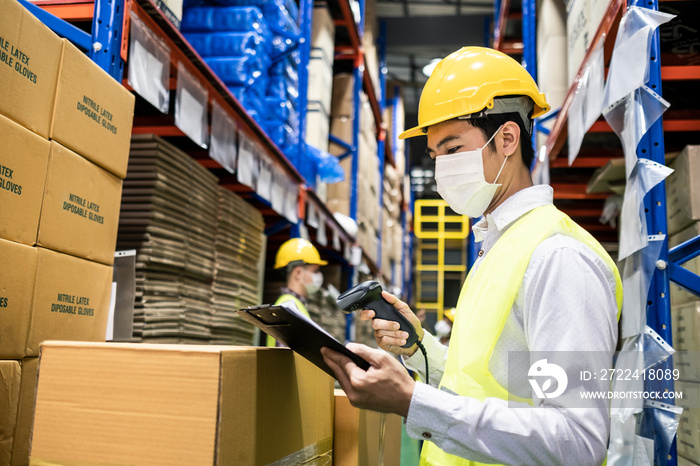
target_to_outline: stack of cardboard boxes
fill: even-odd
[[[567,75],[569,87],[571,85],[583,61],[587,50],[590,46],[611,2],[606,0],[566,0],[566,25],[567,47]]]
[[[122,181],[126,171],[129,140],[133,118],[134,97],[70,43],[59,38],[14,0],[0,0],[0,80],[3,90],[0,94],[0,200],[0,316],[0,386],[0,464],[27,464],[39,345],[46,339],[104,341],[110,301],[112,273]]]
[[[345,215],[350,215],[350,207],[352,184],[356,183],[358,233],[357,240],[371,259],[376,262],[378,253],[379,193],[379,162],[375,129],[375,121],[367,97],[363,92],[360,96],[359,115],[355,115],[353,107],[355,87],[355,78],[349,74],[339,74],[334,77],[331,111],[331,134],[351,145],[353,144],[353,130],[355,118],[359,118],[358,165],[357,177],[353,180],[352,171],[352,157],[345,157],[340,161],[345,171],[345,181],[328,185],[327,194],[327,205],[332,212],[338,212]],[[331,143],[331,153],[339,157],[346,150]]]
[[[698,297],[680,288],[672,283],[670,291],[671,301],[673,348],[677,351],[674,355],[674,368],[679,370],[680,380],[675,382],[675,391],[683,391],[683,399],[676,400],[678,405],[684,407],[677,433],[677,443],[678,455],[700,465],[700,409],[697,405],[697,401],[700,397],[700,301]],[[669,165],[676,170],[666,179],[669,247],[673,247],[700,235],[700,150],[700,146],[687,146]],[[696,274],[700,273],[700,258],[694,258],[681,266]]]
[[[329,135],[332,91],[333,81],[333,70],[335,43],[335,26],[327,6],[323,4],[314,6],[312,22],[311,50],[308,71],[308,102],[306,126],[306,143],[327,152],[329,147]]]

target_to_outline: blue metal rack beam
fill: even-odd
[[[126,2],[122,0],[95,0],[95,10],[92,27],[92,39],[93,45],[90,49],[90,58],[116,80],[120,83],[122,82],[124,63],[120,56],[121,51],[122,29],[124,21],[124,7]]]
[[[58,35],[69,40],[84,51],[92,50],[92,39],[90,35],[83,31],[37,6],[26,0],[19,0],[22,5],[35,16]]]
[[[299,79],[299,92],[297,108],[299,109],[299,139],[297,159],[301,164],[305,160],[306,152],[306,122],[308,98],[308,72],[310,57],[312,25],[313,11],[313,0],[301,0],[299,5],[301,37],[299,42],[300,58],[300,64],[297,71]],[[307,180],[313,185],[315,185],[315,180]]]
[[[688,261],[700,255],[700,237],[695,237],[669,250],[669,260],[679,265]]]

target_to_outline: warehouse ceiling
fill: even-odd
[[[436,58],[441,58],[464,46],[476,45],[481,46],[488,44],[490,40],[494,8],[493,0],[379,0],[376,4],[376,14],[379,21],[384,23],[386,28],[386,49],[387,79],[401,82],[403,86],[403,94],[406,117],[406,127],[414,126],[417,121],[418,102],[422,88],[428,78],[423,73],[423,67]],[[425,156],[425,138],[413,138],[410,142],[410,167],[423,167],[429,170],[433,167],[430,159]],[[426,185],[420,195],[429,197],[436,196],[431,172],[425,174]]]
[[[427,78],[422,71],[423,67],[436,58],[441,58],[463,46],[474,45],[484,45],[488,42],[493,14],[493,1],[465,0],[391,0],[376,3],[376,12],[378,19],[386,24],[386,60],[388,71],[388,79],[401,81],[404,85],[404,99],[407,115],[415,115],[421,90]]]

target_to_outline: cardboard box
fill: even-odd
[[[354,466],[379,464],[380,418],[380,413],[352,407],[346,395],[342,390],[335,389],[335,415],[333,449],[335,466]],[[391,465],[398,465],[401,461],[401,443],[402,421],[400,416],[393,414],[387,414],[386,419],[384,439],[384,464]]]
[[[50,143],[23,127],[0,115],[0,139],[3,143],[0,147],[0,219],[0,237],[29,245],[36,244],[38,226],[48,162]]]
[[[112,275],[112,267],[45,249],[39,247],[36,277],[25,356],[34,357],[39,356],[39,344],[46,340],[104,341],[111,297]]]
[[[60,38],[15,0],[0,0],[0,71],[0,113],[28,128],[46,139],[49,137],[62,45]]]
[[[330,113],[331,105],[333,78],[333,67],[332,62],[327,62],[325,58],[319,53],[312,51],[308,66],[308,102],[310,106],[313,103],[320,105],[323,111],[327,116]]]
[[[3,413],[0,417],[0,464],[9,465],[13,446],[19,400],[21,380],[21,371],[19,361],[9,360],[0,360],[0,413]]]
[[[693,146],[689,145],[668,165],[675,170],[666,180],[668,228],[668,233],[672,235],[678,232],[693,222],[700,219],[700,173],[700,146]]]
[[[306,133],[305,139],[307,143],[326,152],[329,152],[329,141],[330,119],[327,113],[323,108],[321,104],[317,102],[309,102],[307,110]]]
[[[566,0],[566,11],[567,17],[566,22],[568,55],[567,56],[567,83],[571,84],[577,73],[592,39],[590,31],[591,27],[590,8],[590,0]]]
[[[691,460],[682,456],[681,457],[680,451],[677,457],[677,466],[698,466],[698,463]],[[700,459],[697,460],[700,461]]]
[[[353,126],[354,122],[352,117],[342,116],[340,117],[331,117],[330,122],[330,134],[352,146],[353,142]],[[347,152],[347,149],[334,143],[330,143],[330,153],[334,155],[339,156]]]
[[[333,79],[333,85],[331,107],[331,117],[336,118],[340,117],[353,118],[354,116],[354,102],[355,82],[353,74],[343,73],[335,75]]]
[[[673,348],[678,352],[674,355],[674,366],[680,370],[680,378],[683,380],[700,382],[700,301],[695,301],[685,304],[672,307]]]
[[[697,407],[697,402],[700,398],[700,384],[691,382],[686,382],[676,381],[674,387],[675,391],[683,391],[683,398],[676,399],[676,404],[683,408],[677,432],[677,448],[680,455],[693,460],[700,460],[700,408]]]
[[[289,349],[224,346],[124,344],[99,344],[50,342],[42,345],[31,454],[32,460],[47,460],[96,464],[138,464],[239,465],[268,464],[276,461],[299,464],[314,458],[330,460],[333,434],[333,379]]]
[[[109,75],[67,40],[63,40],[60,71],[57,87],[55,104],[51,130],[51,139],[55,140],[122,179],[126,176],[135,100],[135,96]]]
[[[332,69],[334,60],[335,42],[335,27],[334,22],[326,4],[314,5],[312,21],[311,46],[311,56],[320,55]],[[332,89],[328,87],[328,92]],[[329,110],[331,108],[325,107]]]
[[[183,11],[183,0],[156,0],[155,4],[157,7],[170,22],[178,29],[180,30]]]
[[[26,341],[30,320],[32,300],[34,289],[38,257],[37,249],[16,243],[0,239],[0,258],[2,258],[2,267],[0,267],[0,317],[0,359],[21,359],[26,354]]]
[[[681,231],[673,235],[669,236],[668,240],[669,248],[677,246],[684,242],[694,238],[700,235],[700,222],[696,222]],[[671,306],[673,307],[700,299],[699,297],[679,287],[671,281],[670,286]],[[700,257],[696,257],[680,265],[691,272],[696,274],[700,273]]]
[[[121,197],[122,180],[57,143],[52,142],[37,241],[40,246],[110,265],[114,262]]]
[[[38,358],[24,358],[21,362],[21,381],[14,435],[14,440],[12,445],[11,466],[25,466],[29,464],[29,455],[31,432],[34,415],[34,406],[36,391],[38,371]]]

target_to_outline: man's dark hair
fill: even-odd
[[[519,114],[515,113],[505,113],[501,114],[494,114],[488,115],[478,118],[474,118],[463,120],[473,126],[480,129],[484,135],[485,139],[489,139],[498,129],[502,125],[510,121],[515,122],[520,127],[520,144],[522,156],[522,160],[525,166],[529,169],[532,167],[532,163],[534,159],[534,150],[532,144],[532,136],[527,130]],[[495,151],[496,148],[494,140],[489,143],[489,148]]]

